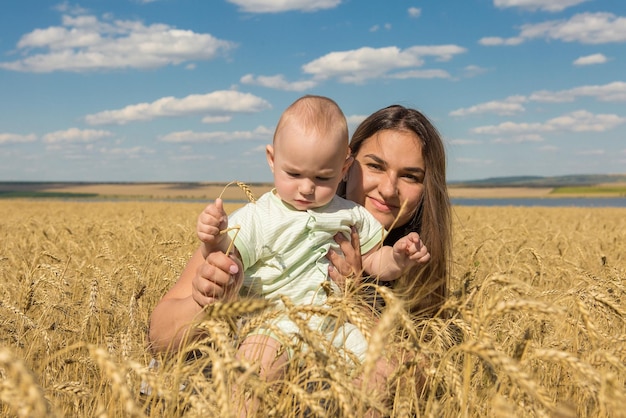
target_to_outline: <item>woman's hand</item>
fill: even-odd
[[[196,274],[192,280],[192,296],[195,302],[201,307],[211,304],[217,301],[230,301],[236,298],[243,282],[243,267],[239,259],[233,256],[228,256],[219,250],[208,254],[205,260],[198,268]]]
[[[362,273],[362,264],[359,235],[355,227],[351,227],[350,240],[348,240],[342,233],[338,233],[333,237],[338,244],[344,256],[341,255],[331,249],[326,256],[329,260],[331,264],[329,267],[329,277],[338,285],[340,289],[345,289],[346,277],[359,278]]]

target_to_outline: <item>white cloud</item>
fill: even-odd
[[[454,139],[447,141],[452,145],[462,145],[460,146],[469,145],[474,145],[481,144],[484,142],[480,140],[470,139]]]
[[[103,147],[98,150],[101,154],[113,156],[121,156],[131,158],[137,158],[143,155],[154,154],[157,152],[153,149],[141,146],[134,146],[136,147],[125,148],[117,147],[113,148],[109,148]]]
[[[226,0],[229,2],[238,6],[241,11],[252,13],[277,13],[290,11],[313,12],[321,10],[334,8],[341,4],[341,0]]]
[[[320,79],[326,79],[336,77],[345,82],[361,82],[367,79],[380,77],[390,70],[399,67],[420,67],[423,63],[421,58],[403,52],[397,47],[378,48],[362,47],[362,48],[348,51],[332,52],[308,63],[303,66],[303,71]]]
[[[419,78],[424,79],[441,78],[445,79],[447,78],[451,78],[450,74],[446,71],[438,69],[431,69],[427,70],[413,70],[401,72],[391,73],[386,78],[395,79],[404,79]]]
[[[479,40],[479,44],[486,46],[502,46],[500,45],[511,46],[518,45],[524,42],[524,39],[520,37],[503,38],[499,37],[484,37]]]
[[[559,150],[560,149],[556,146],[552,145],[546,145],[538,148],[540,151],[545,152],[554,152]]]
[[[489,165],[493,163],[493,160],[485,159],[465,158],[457,158],[454,160],[458,163],[463,164],[476,165],[480,166],[485,165]]]
[[[246,156],[250,155],[265,154],[266,146],[268,145],[259,145],[243,152],[242,154]]]
[[[578,14],[565,21],[561,20],[549,21],[544,23],[523,25],[520,35],[525,38],[530,39],[543,37],[549,40],[551,39],[560,40],[566,42],[579,42],[585,44],[600,44],[614,42],[622,42],[626,41],[626,17],[618,17],[611,13],[600,12],[598,13],[584,13]]]
[[[488,69],[475,65],[469,65],[464,68],[463,67],[464,76],[469,78],[477,76],[484,73],[488,72]]]
[[[402,69],[413,69],[424,65],[424,57],[433,56],[439,61],[448,61],[455,55],[466,52],[466,49],[455,45],[439,45],[437,46],[415,46],[402,50],[394,46],[379,48],[364,47],[353,50],[332,52],[303,65],[302,69],[305,73],[313,75],[317,79],[325,79],[336,78],[345,83],[360,83],[372,78],[383,78],[389,76],[391,71]]]
[[[598,64],[602,64],[607,62],[608,60],[606,56],[600,53],[580,57],[573,62],[573,65],[577,66],[581,66]]]
[[[0,133],[0,145],[4,144],[8,144],[23,143],[33,142],[37,140],[37,136],[33,134],[26,135],[9,133]]]
[[[381,25],[376,24],[369,29],[370,32],[377,32],[381,27]],[[384,28],[386,30],[391,30],[392,26],[391,24],[387,23],[386,23],[382,26],[382,28]]]
[[[496,100],[478,104],[465,108],[456,109],[450,112],[449,115],[458,117],[483,114],[495,114],[503,116],[512,115],[519,113],[524,112],[526,108],[521,104],[531,101],[545,103],[557,103],[572,102],[581,97],[590,97],[603,102],[613,102],[626,101],[626,82],[613,82],[603,85],[597,85],[581,86],[570,89],[558,91],[541,90],[534,92],[528,97],[520,95],[512,96],[508,97],[503,100]]]
[[[481,126],[472,129],[471,132],[478,134],[496,135],[511,134],[521,134],[529,132],[544,132],[548,130],[544,124],[538,123],[516,123],[507,121],[496,125]]]
[[[220,54],[236,47],[236,43],[218,39],[209,34],[177,29],[165,24],[154,24],[146,26],[142,22],[106,19],[100,20],[96,16],[86,15],[73,16],[63,15],[62,26],[53,26],[43,29],[36,29],[22,36],[17,45],[24,58],[10,62],[0,62],[0,68],[14,71],[44,73],[56,71],[65,71],[78,72],[127,68],[156,68],[168,65],[175,65],[195,60],[211,60]]]
[[[450,116],[465,116],[479,114],[491,113],[504,116],[517,114],[526,111],[522,104],[528,100],[523,96],[511,96],[501,101],[491,101],[479,104],[466,108],[457,109],[449,113]]]
[[[86,14],[87,10],[77,5],[72,5],[67,1],[63,1],[65,2],[60,3],[55,6],[52,7],[53,10],[56,10],[63,13],[78,14]]]
[[[612,114],[596,114],[583,110],[579,110],[554,118],[542,123],[516,123],[507,121],[497,125],[476,127],[471,130],[475,134],[498,135],[520,135],[537,134],[547,132],[604,132],[612,129],[626,122],[626,118]]]
[[[497,138],[491,141],[493,143],[499,143],[508,144],[512,143],[535,142],[540,142],[544,141],[543,136],[536,134],[525,134],[523,135],[517,135],[509,136],[505,138]]]
[[[547,121],[547,126],[554,127],[555,130],[561,131],[584,132],[604,132],[626,122],[626,118],[611,114],[596,114],[583,110],[579,110]]]
[[[227,91],[218,91],[201,95],[190,95],[183,98],[164,97],[151,103],[140,103],[116,110],[109,110],[85,116],[85,121],[90,125],[109,124],[125,124],[132,121],[146,121],[161,117],[177,117],[200,114],[208,114],[208,116],[223,116],[232,113],[252,113],[271,108],[270,104],[263,99],[248,93],[243,93],[236,91],[229,90]]]
[[[618,17],[611,13],[583,13],[574,16],[567,21],[553,21],[542,24],[534,25],[526,25],[522,27],[521,36],[528,38],[544,37],[547,39],[554,39],[561,40],[565,42],[579,42],[585,44],[600,44],[614,42],[622,42],[626,41],[626,17]]]
[[[71,129],[57,131],[44,135],[42,139],[46,143],[50,144],[63,143],[85,143],[97,141],[97,140],[113,136],[113,133],[103,130],[91,130],[89,129],[83,130],[76,128],[69,128]]]
[[[551,12],[558,12],[570,7],[590,0],[516,0],[494,0],[494,5],[499,8],[504,8],[517,7],[522,9],[533,10],[531,11],[539,10]]]
[[[450,44],[445,45],[421,45],[410,47],[402,52],[419,57],[434,56],[437,61],[449,61],[456,55],[467,52],[465,48]]]
[[[556,91],[541,90],[533,93],[529,96],[529,100],[533,101],[551,103],[572,102],[579,97],[591,97],[603,102],[609,102],[626,101],[626,82],[621,82],[617,81],[603,85],[594,85],[582,86],[566,90]]]
[[[611,13],[599,12],[597,13],[583,13],[575,15],[567,20],[555,20],[532,24],[523,25],[518,36],[510,38],[490,37],[482,38],[479,43],[486,46],[511,45],[517,45],[527,40],[542,38],[549,40],[559,40],[565,42],[578,42],[584,44],[600,44],[626,41],[626,17],[618,17]]]
[[[411,7],[408,9],[408,13],[411,18],[416,18],[420,16],[421,14],[421,8]]]
[[[200,154],[194,154],[190,155],[175,155],[169,156],[170,160],[177,161],[201,161],[216,160],[216,157],[212,155]]]
[[[224,123],[228,122],[233,119],[231,115],[224,115],[222,116],[207,116],[203,118],[202,119],[202,123],[210,124],[215,123]]]
[[[248,74],[241,77],[240,82],[249,85],[256,85],[286,91],[303,91],[311,89],[318,84],[312,80],[307,80],[292,82],[288,82],[283,75],[267,76],[255,76],[251,74]]]
[[[160,137],[160,140],[164,142],[177,143],[222,143],[243,140],[271,140],[274,131],[264,126],[260,126],[252,131],[240,131],[228,132],[224,131],[208,132],[202,132],[186,131],[174,132]]]
[[[365,120],[366,117],[367,119],[367,115],[349,115],[351,116],[346,116],[346,120],[348,121],[348,124],[355,125],[357,125]]]
[[[353,116],[348,116],[346,117],[348,124],[349,135],[352,136],[352,135],[358,127],[365,119],[368,115],[351,115]]]
[[[587,156],[592,156],[603,155],[606,153],[605,150],[601,149],[588,149],[590,150],[585,150],[579,151],[575,154]]]

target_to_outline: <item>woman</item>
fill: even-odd
[[[396,105],[377,111],[361,123],[353,135],[349,146],[355,161],[351,167],[346,181],[339,185],[338,194],[364,206],[389,232],[383,245],[392,245],[401,237],[412,231],[417,232],[430,251],[431,261],[424,266],[417,266],[392,284],[395,294],[406,302],[406,307],[412,314],[431,316],[437,313],[447,296],[449,265],[451,257],[451,229],[450,204],[447,191],[445,150],[439,133],[424,115],[415,110]],[[342,236],[338,236],[345,259],[334,253],[328,255],[336,269],[330,272],[331,278],[336,281],[360,271],[359,256],[353,248],[359,248],[353,242],[349,244]]]
[[[431,260],[425,267],[418,267],[394,282],[393,291],[406,302],[407,309],[414,314],[435,315],[446,297],[451,243],[450,205],[446,186],[444,146],[439,133],[426,117],[416,110],[395,105],[377,111],[362,122],[355,132],[350,145],[355,160],[338,192],[347,198],[363,205],[389,232],[384,245],[390,245],[410,231],[416,231],[430,251]],[[180,346],[189,325],[205,306],[217,300],[228,301],[236,297],[241,285],[242,266],[238,261],[219,253],[212,253],[205,261],[198,249],[191,258],[177,282],[158,303],[151,316],[149,338],[153,350],[157,352],[176,351]],[[335,281],[361,270],[357,235],[350,242],[338,236],[345,259],[334,252],[328,255],[334,267],[329,273]]]

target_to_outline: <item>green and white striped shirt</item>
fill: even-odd
[[[341,231],[349,238],[351,225],[356,226],[360,239],[362,255],[366,253],[380,243],[383,237],[384,230],[379,222],[362,206],[337,196],[325,206],[311,210],[299,211],[282,201],[273,190],[263,195],[254,203],[247,204],[229,216],[229,227],[240,226],[234,243],[241,255],[244,268],[244,283],[240,295],[261,297],[276,301],[280,295],[286,295],[296,304],[324,304],[327,295],[319,286],[328,279],[328,270],[329,262],[325,256],[330,248],[340,251],[332,236]],[[234,239],[235,230],[228,232]]]

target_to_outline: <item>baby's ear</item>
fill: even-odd
[[[351,152],[349,152],[345,159],[344,164],[342,170],[342,175],[345,175],[352,164],[353,164],[354,160],[354,159],[350,153]]]
[[[273,174],[274,170],[274,150],[273,146],[268,144],[266,147],[266,156],[268,164],[269,165],[272,172]]]

